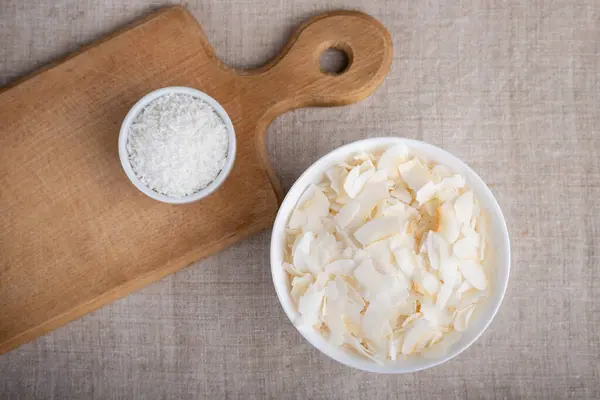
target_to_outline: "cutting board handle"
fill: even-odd
[[[387,74],[392,61],[393,49],[391,37],[382,24],[372,17],[364,13],[352,11],[338,11],[320,15],[309,20],[300,27],[277,58],[252,75],[251,80],[258,98],[266,103],[265,111],[271,118],[291,109],[308,106],[333,106],[349,104],[363,99],[369,95],[380,85]],[[330,47],[343,51],[348,58],[348,65],[345,70],[338,74],[332,74],[322,71],[320,64],[321,55]]]

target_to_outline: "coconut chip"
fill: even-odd
[[[286,226],[284,268],[289,277],[291,296],[301,317],[300,323],[313,327],[333,345],[343,347],[379,364],[410,356],[441,357],[460,337],[460,332],[467,330],[479,302],[487,296],[488,278],[483,267],[487,234],[480,204],[462,176],[454,174],[444,165],[431,165],[410,153],[405,146],[394,146],[375,153],[362,152],[327,170],[321,181],[309,186],[300,198]]]
[[[343,187],[346,192],[350,197],[354,199],[360,192],[363,188],[367,182],[375,173],[375,169],[372,162],[369,160],[354,167],[349,173],[345,180]]]

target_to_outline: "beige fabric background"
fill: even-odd
[[[279,117],[269,129],[268,149],[283,186],[288,189],[302,171],[326,152],[344,143],[371,136],[394,135],[422,139],[445,148],[467,161],[490,185],[505,212],[512,240],[513,272],[504,304],[488,331],[471,348],[451,362],[431,370],[404,376],[381,376],[352,370],[326,358],[304,341],[287,320],[272,289],[268,259],[269,231],[254,237],[0,357],[0,399],[33,399],[342,398],[499,398],[600,398],[600,83],[600,4],[599,0],[510,1],[309,0],[199,0],[186,3],[206,31],[219,56],[229,64],[242,67],[258,66],[276,54],[293,28],[310,15],[333,9],[360,9],[375,15],[390,30],[396,47],[392,69],[385,83],[372,97],[358,104],[337,109],[304,109]],[[165,4],[135,0],[74,1],[0,0],[0,82],[1,86]]]

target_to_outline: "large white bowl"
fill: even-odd
[[[426,369],[448,361],[469,347],[486,329],[496,314],[500,306],[508,284],[510,268],[510,244],[506,223],[500,208],[491,191],[477,174],[463,162],[448,152],[430,144],[415,140],[391,137],[362,140],[345,145],[329,153],[310,166],[294,184],[283,201],[275,221],[271,241],[271,267],[274,284],[278,297],[288,317],[302,335],[314,346],[328,356],[339,362],[361,370],[380,373],[407,373]],[[284,230],[291,213],[300,197],[309,184],[318,182],[322,178],[325,171],[350,156],[363,150],[371,150],[388,147],[397,144],[405,144],[411,153],[423,159],[447,166],[454,172],[463,175],[479,200],[483,210],[490,218],[490,237],[488,242],[485,265],[486,269],[491,271],[490,282],[490,296],[477,307],[469,327],[460,340],[451,347],[447,354],[440,358],[433,359],[417,356],[406,360],[392,361],[382,365],[341,348],[332,345],[313,328],[304,326],[299,323],[301,319],[290,293],[290,287],[287,275],[282,266],[285,242]]]
[[[159,89],[151,92],[142,97],[130,110],[126,116],[121,126],[118,143],[119,156],[124,171],[129,179],[137,189],[149,197],[165,203],[178,204],[189,203],[197,201],[211,194],[223,184],[233,167],[236,153],[236,138],[232,122],[229,116],[222,106],[213,98],[203,92],[193,88],[172,86]],[[199,99],[210,105],[224,122],[227,128],[229,137],[228,152],[225,165],[214,180],[205,187],[189,195],[181,197],[175,197],[164,195],[153,190],[144,184],[137,176],[133,170],[129,158],[127,147],[128,138],[130,127],[135,119],[143,110],[147,106],[154,100],[168,94],[185,94]]]

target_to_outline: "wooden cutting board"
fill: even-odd
[[[344,105],[365,98],[380,85],[389,69],[392,57],[392,40],[382,24],[359,12],[335,12],[317,16],[301,26],[277,58],[258,70],[242,71],[227,68],[215,55],[198,23],[182,6],[164,9],[128,28],[86,48],[0,92],[0,322],[0,354],[7,351],[171,273],[271,225],[283,194],[268,160],[264,139],[267,126],[279,114],[298,107]],[[238,151],[235,166],[227,181],[216,193],[199,202],[186,205],[167,205],[147,198],[128,181],[119,162],[117,144],[120,124],[131,106],[146,93],[164,86],[188,86],[202,90],[220,102],[231,117],[237,136]],[[341,48],[349,57],[349,67],[340,75],[329,75],[320,71],[319,57],[329,47]]]

